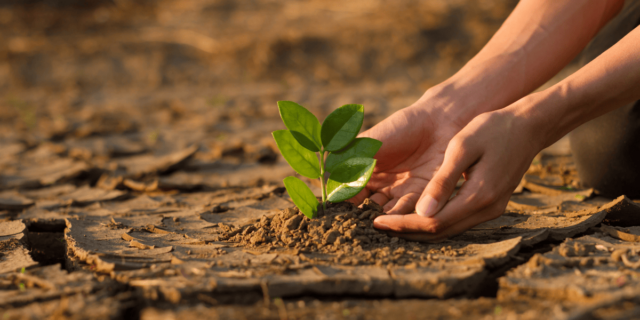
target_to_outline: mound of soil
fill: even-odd
[[[568,319],[578,304],[588,304],[581,317],[635,318],[638,293],[639,207],[631,198],[603,199],[582,188],[570,153],[559,150],[537,156],[503,216],[438,244],[408,242],[377,231],[371,225],[382,209],[368,200],[361,208],[347,203],[333,204],[316,219],[308,219],[291,207],[280,181],[294,172],[279,154],[269,132],[283,128],[274,101],[294,100],[322,119],[341,104],[362,103],[367,109],[363,130],[417,100],[429,88],[452,75],[489,40],[517,1],[354,1],[319,0],[305,1],[99,1],[87,7],[74,0],[33,0],[0,5],[0,35],[7,45],[0,47],[0,205],[0,313],[5,318],[224,318],[427,318]],[[475,299],[476,291],[489,285],[495,299]],[[571,67],[546,86],[573,72]]]
[[[250,224],[236,228],[220,223],[219,225],[224,231],[219,239],[239,243],[247,247],[289,247],[304,253],[337,254],[334,259],[335,263],[350,265],[378,265],[395,264],[400,265],[413,264],[428,265],[431,258],[430,253],[443,253],[448,256],[454,256],[461,254],[450,246],[439,249],[430,249],[425,245],[389,236],[373,227],[373,220],[377,217],[384,214],[382,207],[367,198],[362,205],[357,207],[350,203],[346,202],[334,204],[328,204],[326,212],[320,211],[318,219],[310,219],[305,216],[295,207],[282,210],[271,216],[263,216],[257,224]]]

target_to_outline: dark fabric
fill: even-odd
[[[580,178],[584,185],[595,188],[600,194],[610,197],[616,197],[624,194],[632,198],[640,198],[640,101],[620,108],[584,124],[569,134],[571,148]],[[628,33],[640,24],[640,0],[631,0],[626,3],[622,11],[600,31],[584,51],[581,61],[581,65],[587,64],[616,43]]]

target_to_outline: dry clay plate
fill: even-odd
[[[638,271],[640,264],[638,253],[640,252],[640,243],[635,241],[627,241],[638,238],[638,229],[631,233],[626,233],[609,226],[603,225],[603,233],[599,233],[574,239],[569,239],[548,253],[541,255],[536,255],[526,263],[511,271],[504,277],[500,279],[499,298],[509,298],[515,296],[574,301],[597,301],[611,299],[629,289],[638,288],[640,275]],[[621,240],[610,236],[620,237],[629,240]]]
[[[27,231],[26,226],[22,221],[15,220],[17,221],[0,222],[0,274],[17,270],[22,268],[26,268],[38,264],[32,258],[27,249],[25,235]]]
[[[154,215],[130,213],[126,216],[85,216],[80,219],[68,218],[65,236],[70,248],[75,255],[77,268],[87,268],[109,274],[120,281],[162,293],[166,299],[175,301],[181,297],[203,294],[214,296],[251,293],[285,297],[303,294],[445,297],[473,291],[486,275],[488,269],[507,263],[522,245],[532,245],[547,238],[570,237],[598,224],[608,215],[622,215],[638,208],[624,196],[603,206],[593,205],[576,213],[508,213],[502,222],[496,221],[439,244],[409,242],[388,236],[372,228],[372,219],[381,214],[381,208],[369,201],[360,209],[344,203],[332,205],[324,217],[310,221],[293,209],[280,210],[291,204],[274,193],[263,198],[250,200],[248,205],[233,207],[233,201],[227,202],[227,211],[216,213],[210,211],[180,210]],[[565,220],[557,221],[563,215]]]

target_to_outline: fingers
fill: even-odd
[[[491,176],[481,174],[487,171],[482,162],[474,166],[475,175],[470,173],[470,180],[465,183],[456,196],[447,202],[446,206],[436,215],[432,217],[424,217],[417,215],[407,215],[401,218],[397,217],[381,216],[374,221],[374,226],[381,229],[399,232],[425,232],[438,234],[453,226],[461,225],[452,230],[461,232],[477,223],[495,218],[502,213],[509,199],[510,193],[499,194],[500,184],[491,180]],[[467,220],[471,217],[475,217],[479,213],[483,213],[481,220],[475,219]]]
[[[365,199],[369,197],[371,200],[380,205],[383,206],[389,202],[389,198],[384,194],[379,192],[377,192],[372,195],[371,196],[371,191],[367,188],[365,188],[359,193],[355,196],[347,201],[357,205],[361,204]]]
[[[387,213],[388,215],[389,210],[390,210],[395,206],[399,199],[400,198],[393,198],[383,206],[383,212]]]
[[[437,242],[459,234],[481,223],[497,218],[503,213],[504,209],[497,206],[492,206],[470,216],[459,222],[437,232],[431,233],[434,230],[428,219],[414,214],[398,216],[381,216],[374,220],[374,227],[384,230],[390,231],[389,235],[413,241],[426,242]]]
[[[500,189],[499,184],[491,180],[492,178],[484,173],[488,172],[482,163],[477,165],[475,175],[470,175],[470,179],[464,184],[455,197],[448,201],[444,207],[434,216],[424,219],[423,224],[428,224],[430,232],[434,233],[438,233],[454,225],[459,224],[470,216],[474,216],[480,212],[496,212],[496,208],[499,208],[499,214],[501,214],[508,201],[510,194],[501,194],[497,191]],[[485,221],[497,217],[495,216],[488,216]]]
[[[388,197],[382,193],[378,193],[380,192],[374,194],[370,197],[370,201],[371,200],[378,204],[378,205],[385,206],[389,201]]]
[[[367,188],[365,188],[362,190],[355,196],[350,199],[346,200],[356,205],[357,205],[363,202],[371,193],[371,191]]]
[[[408,214],[414,211],[415,206],[421,194],[418,193],[412,192],[405,195],[400,198],[398,198],[396,202],[390,210],[385,207],[385,211],[390,215],[403,215]]]
[[[384,215],[377,217],[374,221],[374,228],[386,231],[404,232],[408,233],[417,232],[425,232],[434,233],[435,231],[434,225],[435,219],[422,217],[416,214],[408,214],[404,215]]]
[[[470,140],[462,138],[454,138],[448,145],[442,165],[430,181],[424,190],[416,206],[416,211],[420,216],[427,217],[431,217],[444,207],[454,190],[460,176],[472,165],[478,160],[481,154],[480,149],[471,145]]]

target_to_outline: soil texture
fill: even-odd
[[[269,133],[283,128],[275,102],[290,99],[307,107],[322,120],[339,105],[361,102],[366,108],[363,130],[416,101],[428,88],[452,75],[486,43],[518,1],[333,1],[220,1],[214,0],[110,1],[36,0],[0,2],[0,87],[0,313],[2,319],[85,318],[117,319],[196,318],[225,319],[448,319],[624,319],[638,317],[638,270],[640,266],[640,205],[625,196],[609,200],[581,184],[565,140],[539,153],[513,195],[503,216],[439,243],[418,243],[394,237],[371,227],[374,218],[383,214],[381,207],[368,200],[358,206],[347,203],[332,204],[314,220],[299,214],[282,185],[282,178],[295,174],[280,155]],[[305,180],[319,197],[318,182]],[[549,83],[572,72],[572,65]]]

